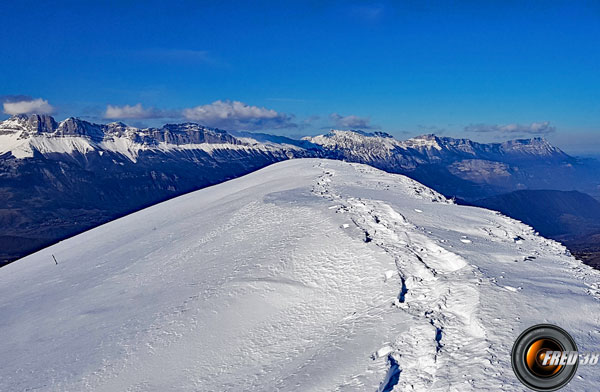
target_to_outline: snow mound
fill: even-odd
[[[363,391],[472,391],[523,390],[510,368],[510,350],[517,335],[532,324],[554,322],[572,333],[581,350],[594,350],[600,341],[596,328],[600,312],[598,273],[572,258],[561,244],[537,236],[531,228],[490,210],[455,205],[436,192],[404,176],[388,174],[364,165],[314,159],[281,162],[246,176],[156,205],[59,243],[0,269],[0,390],[147,391],[226,391],[230,390]],[[600,377],[593,367],[581,367],[570,386],[574,390],[595,390]]]

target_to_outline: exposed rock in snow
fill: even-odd
[[[111,152],[119,154],[134,162],[141,151],[171,152],[181,150],[198,150],[210,152],[216,149],[245,149],[280,150],[281,146],[274,147],[270,145],[244,142],[219,129],[209,128],[194,123],[174,124],[167,124],[160,128],[150,128],[142,129],[128,126],[119,122],[107,124],[96,124],[72,117],[60,122],[47,115],[18,115],[0,123],[0,155],[7,152],[18,158],[32,158],[37,151],[43,155],[54,154],[70,154],[77,153],[85,155],[90,152]],[[298,148],[289,144],[288,148]]]

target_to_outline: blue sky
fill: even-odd
[[[2,48],[0,67],[0,98],[4,106],[4,117],[18,112],[52,112],[58,119],[75,116],[101,122],[120,120],[133,125],[158,125],[166,122],[195,121],[214,126],[262,131],[295,136],[320,133],[327,128],[382,129],[402,139],[419,134],[432,133],[490,141],[542,135],[570,153],[600,153],[600,2],[507,1],[491,2],[461,1],[352,2],[320,1],[244,2],[214,1],[57,1],[53,2],[13,1],[0,4]]]

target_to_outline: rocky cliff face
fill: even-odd
[[[150,149],[158,147],[161,143],[172,146],[209,143],[207,144],[223,144],[242,145],[240,141],[223,131],[218,129],[204,127],[198,124],[191,123],[177,124],[167,124],[160,128],[148,128],[142,129],[128,126],[119,122],[107,124],[96,124],[72,117],[58,123],[49,115],[18,115],[0,123],[0,134],[6,137],[12,136],[22,142],[10,144],[4,143],[0,144],[0,152],[12,152],[19,148],[36,142],[43,144],[44,140],[51,139],[53,143],[58,144],[66,138],[80,138],[87,143],[92,145],[95,150],[117,150],[106,143],[115,141],[128,142],[138,145],[138,149]]]
[[[136,210],[179,195],[254,171],[269,164],[294,157],[314,156],[310,150],[288,145],[271,145],[244,142],[221,130],[209,128],[196,124],[168,124],[160,128],[139,129],[122,123],[96,124],[73,118],[58,122],[49,116],[14,116],[0,125],[0,261],[10,261],[36,249]]]

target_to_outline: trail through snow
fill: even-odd
[[[402,371],[402,383],[414,390],[424,390],[433,386],[448,387],[443,380],[456,379],[457,375],[453,374],[436,377],[438,370],[452,372],[453,367],[461,373],[471,374],[470,367],[479,368],[482,363],[495,364],[490,360],[494,355],[486,338],[486,333],[479,319],[479,290],[474,286],[482,284],[481,274],[460,256],[444,249],[422,233],[402,215],[397,212],[389,205],[381,201],[350,198],[346,200],[331,187],[332,181],[325,181],[335,174],[328,170],[318,183],[317,192],[323,196],[341,204],[340,210],[351,215],[353,221],[376,245],[380,247],[395,260],[400,278],[406,290],[401,302],[399,296],[394,305],[412,316],[414,321],[406,332],[395,338],[393,348],[383,354],[392,356],[391,363],[399,363]],[[440,195],[428,193],[432,201],[448,204]],[[466,380],[468,386],[461,386],[461,390],[473,389],[474,385]],[[460,367],[451,366],[460,362]]]
[[[411,315],[415,321],[406,332],[398,336],[392,346],[386,346],[375,353],[374,358],[389,356],[390,370],[386,380],[396,374],[398,385],[392,390],[447,390],[466,391],[507,389],[506,380],[510,378],[510,366],[506,350],[510,344],[510,340],[501,346],[503,352],[498,352],[497,335],[521,317],[502,319],[497,316],[503,312],[498,308],[510,304],[499,301],[494,307],[482,306],[479,296],[497,291],[499,287],[495,278],[486,278],[479,268],[470,264],[460,255],[447,250],[438,244],[447,241],[426,236],[423,232],[433,233],[413,224],[384,201],[342,196],[346,193],[334,187],[335,170],[325,170],[315,188],[315,193],[340,205],[338,212],[348,213],[355,224],[364,231],[366,239],[380,247],[396,261],[402,288],[394,305]],[[503,222],[516,227],[506,228],[502,225],[478,228],[494,237],[492,241],[522,243],[523,237],[536,237],[531,229],[503,216]],[[452,204],[441,196],[414,183],[412,188],[415,196],[423,195],[432,202]],[[555,255],[563,256],[569,253],[559,244],[538,237]],[[579,278],[584,282],[592,276],[597,277],[596,271],[587,270],[581,275],[582,265],[573,265]],[[375,169],[363,166],[354,166],[357,172],[376,173]],[[461,235],[459,241],[465,244],[473,243],[466,235]],[[512,293],[523,289],[506,285],[502,287]],[[552,322],[551,313],[543,320]],[[390,384],[383,381],[380,391]],[[375,188],[382,188],[383,182],[377,182]],[[414,207],[414,211],[420,214],[424,211]],[[584,283],[589,289],[597,286]],[[488,377],[475,377],[483,373]]]
[[[529,227],[491,211],[455,205],[436,192],[403,176],[392,175],[364,165],[314,159],[281,162],[246,176],[162,203],[79,235],[0,269],[0,390],[97,391],[284,391],[524,391],[510,368],[510,349],[518,334],[531,325],[544,322],[556,323],[572,333],[581,350],[599,350],[600,280],[597,272],[573,259],[562,245],[538,236]],[[582,367],[566,390],[593,390],[600,380],[594,367]]]

